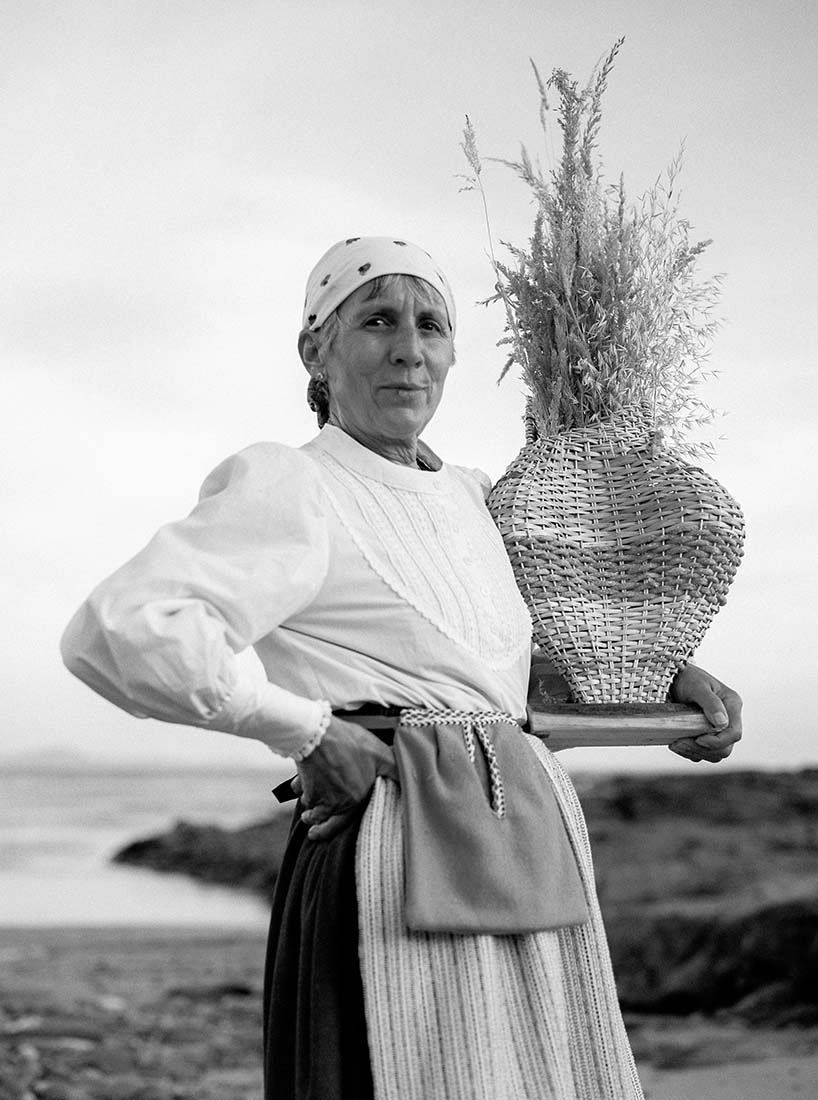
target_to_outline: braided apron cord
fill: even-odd
[[[476,739],[483,751],[489,776],[492,810],[499,819],[506,816],[506,803],[505,790],[494,744],[486,728],[489,724],[504,723],[519,726],[519,722],[505,712],[495,711],[471,712],[463,710],[410,708],[402,712],[400,721],[402,725],[413,727],[423,727],[433,724],[454,724],[463,726],[463,736],[470,762],[476,764]]]

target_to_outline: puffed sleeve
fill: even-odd
[[[327,575],[328,557],[327,527],[320,506],[321,491],[311,459],[301,451],[273,444],[257,444],[226,460],[205,480],[197,506],[187,518],[163,527],[140,553],[97,587],[72,619],[62,639],[63,658],[70,671],[107,699],[136,716],[205,727],[261,740],[281,755],[299,755],[315,737],[326,711],[325,702],[303,698],[256,675],[235,656],[310,603]]]
[[[466,488],[476,503],[485,503],[492,489],[492,483],[490,477],[482,469],[450,465],[449,469],[460,481]]]

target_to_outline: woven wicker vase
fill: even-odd
[[[743,521],[740,507],[710,475],[667,453],[654,455],[651,430],[639,415],[625,414],[601,424],[540,439],[529,416],[526,445],[496,485],[487,502],[506,546],[520,589],[532,615],[535,640],[569,684],[576,703],[662,703],[680,663],[693,653],[725,598],[743,552]]]

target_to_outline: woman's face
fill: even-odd
[[[404,278],[393,278],[372,298],[372,285],[365,284],[350,295],[338,309],[339,330],[320,360],[330,391],[330,421],[360,440],[413,443],[432,417],[440,401],[446,377],[455,355],[445,302],[435,289],[428,285],[428,294],[420,296]]]

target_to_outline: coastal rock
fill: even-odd
[[[609,777],[594,785],[582,798],[590,833],[598,888],[622,1004],[634,1011],[667,1013],[716,1012],[727,1008],[754,1025],[814,1022],[818,1012],[818,769],[787,773],[728,771],[689,775]]]
[[[277,877],[291,822],[291,812],[281,812],[271,819],[232,830],[213,825],[195,825],[180,820],[169,832],[133,842],[116,853],[113,858],[114,862],[145,867],[158,871],[183,873],[204,881],[226,885],[256,892],[269,899]]]
[[[622,1006],[632,1011],[683,1015],[695,1011],[710,1013],[726,1008],[737,1008],[740,1015],[751,1022],[777,1023],[790,1022],[795,1014],[801,1022],[818,1023],[818,899],[807,898],[758,906],[738,913],[716,908],[695,912],[622,912],[606,922]]]
[[[589,821],[599,817],[645,822],[670,817],[694,818],[700,822],[714,824],[753,824],[772,821],[799,820],[812,823],[814,838],[818,836],[818,767],[789,772],[772,772],[733,770],[661,775],[610,775],[594,782],[581,798],[584,811]]]

